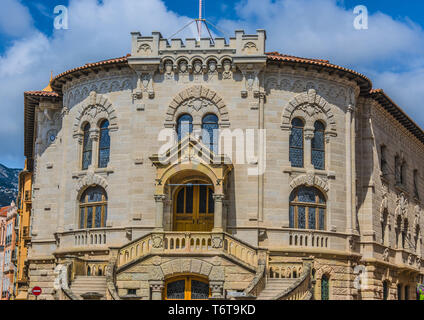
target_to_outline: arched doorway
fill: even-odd
[[[177,188],[174,196],[173,229],[175,231],[193,231],[210,232],[214,226],[214,200],[213,196],[214,192],[212,187],[210,184],[199,181],[191,181],[191,182],[180,186]]]
[[[207,300],[211,296],[210,292],[209,283],[207,279],[201,277],[188,275],[186,276],[181,276],[173,278],[167,280],[165,284],[164,299],[167,300]]]

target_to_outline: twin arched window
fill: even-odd
[[[303,168],[304,166],[304,122],[299,118],[294,118],[292,121],[292,127],[290,136],[289,147],[289,159],[291,163],[292,167]],[[311,142],[311,162],[316,170],[325,170],[325,145],[324,138],[325,128],[324,124],[320,121],[316,121],[314,125],[314,134],[313,138]]]
[[[325,230],[326,226],[325,221],[326,217],[326,201],[322,193],[318,189],[311,187],[306,187],[302,186],[293,191],[290,196],[289,219],[290,228],[303,229]]]
[[[203,118],[202,123],[202,140],[205,145],[213,152],[216,154],[218,153],[218,144],[219,136],[218,132],[219,128],[218,122],[218,118],[216,115],[212,114],[208,114]]]
[[[100,187],[89,187],[83,194],[80,199],[80,210],[79,225],[80,229],[99,228],[106,226],[107,214],[107,197],[106,193],[104,189]]]
[[[292,167],[296,167],[301,168],[304,166],[304,124],[302,120],[298,118],[294,118],[292,121],[292,126],[290,138],[290,145],[289,156]]]
[[[110,144],[109,125],[109,121],[103,120],[100,124],[99,146],[98,151],[98,168],[106,168],[109,162],[110,156]],[[93,146],[93,142],[90,136],[90,130],[91,126],[88,122],[83,129],[82,167],[83,170],[87,170],[92,163]]]
[[[193,120],[192,116],[188,114],[184,114],[178,118],[177,125],[178,142],[179,141],[180,141],[187,135],[191,134],[193,131]]]
[[[219,137],[218,128],[219,130],[218,118],[215,114],[209,114],[202,118],[202,140],[205,145],[212,151],[217,154],[218,150],[218,143]],[[191,115],[187,114],[184,114],[178,118],[177,124],[177,128],[178,140],[180,141],[187,135],[191,134],[193,131],[193,119]]]

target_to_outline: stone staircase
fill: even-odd
[[[70,287],[71,290],[74,294],[82,299],[92,300],[105,299],[107,290],[106,277],[104,276],[76,276]]]
[[[277,295],[282,293],[283,292],[291,286],[297,281],[297,279],[289,278],[268,278],[267,281],[265,288],[261,291],[257,298],[257,300],[273,300]]]

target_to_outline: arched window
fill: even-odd
[[[290,146],[289,157],[292,167],[298,167],[300,168],[304,166],[304,128],[304,124],[302,120],[298,118],[294,118],[292,121],[292,127],[290,137]]]
[[[389,292],[389,288],[388,281],[383,281],[383,300],[388,300]]]
[[[90,137],[90,124],[87,123],[84,127],[83,131],[83,144],[82,165],[82,169],[85,170],[91,165],[92,157],[92,141]]]
[[[193,123],[192,125],[193,119],[190,114],[184,114],[178,118],[177,125],[178,140],[180,141],[182,139],[187,135],[191,133],[192,133],[193,129]]]
[[[218,145],[219,133],[218,131],[219,127],[218,122],[218,118],[216,115],[212,114],[208,114],[203,118],[202,123],[202,140],[205,145],[213,152],[217,155],[218,149]]]
[[[314,136],[312,140],[311,147],[311,153],[312,165],[313,163],[315,169],[322,170],[326,169],[325,168],[325,147],[324,136],[325,128],[323,123],[319,121],[316,121],[314,125]]]
[[[109,121],[105,120],[101,123],[100,128],[99,148],[99,152],[98,167],[101,168],[105,168],[108,166],[110,155],[110,146],[109,125]]]
[[[329,277],[325,274],[324,274],[321,279],[321,300],[329,300]]]
[[[402,300],[402,284],[398,284],[397,287],[397,296],[398,300]]]
[[[89,187],[83,194],[80,200],[80,218],[79,225],[80,229],[91,228],[100,228],[106,226],[107,214],[107,197],[106,193],[103,188],[99,187]]]
[[[325,230],[326,201],[322,193],[314,187],[300,187],[291,192],[290,199],[289,218],[290,228],[305,229],[314,229]]]

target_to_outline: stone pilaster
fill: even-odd
[[[157,280],[153,281],[149,281],[149,283],[151,290],[151,300],[162,300],[163,291],[164,285],[164,281],[160,280]]]
[[[163,231],[163,224],[164,206],[164,202],[166,198],[166,196],[164,195],[155,195],[154,198],[155,198],[156,206],[156,211],[155,226],[155,230],[158,231]]]
[[[223,203],[225,196],[221,194],[216,194],[212,197],[214,197],[215,206],[214,219],[214,226],[213,231],[216,232],[222,232],[223,230]]]

